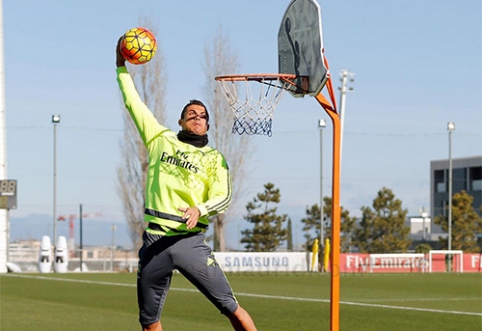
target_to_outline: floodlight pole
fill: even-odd
[[[350,72],[344,68],[340,74],[341,87],[339,87],[340,93],[339,111],[340,125],[340,150],[342,151],[343,144],[344,126],[345,111],[346,95],[347,91],[353,91],[353,87],[347,87],[348,79],[352,84],[354,81],[354,73]],[[342,152],[339,153],[342,154]]]
[[[420,209],[420,214],[422,218],[422,242],[425,242],[426,240],[426,236],[425,223],[427,216],[428,218],[428,213],[426,212],[424,207],[422,207],[421,211]]]
[[[82,266],[83,264],[83,221],[82,214],[83,216],[82,208],[82,204],[80,204],[79,207],[79,228],[80,232],[79,237],[79,241],[80,259],[80,272],[84,271],[83,270]]]
[[[115,224],[111,225],[112,236],[111,237],[111,261],[110,270],[113,271],[114,260],[115,242],[115,232],[117,228]]]
[[[455,125],[452,121],[447,123],[447,128],[449,135],[449,157],[448,192],[448,250],[451,251],[452,249],[452,171],[452,133],[455,129]],[[453,255],[449,254],[448,265],[448,272],[451,272],[452,266],[451,260]]]
[[[320,246],[321,248],[325,247],[324,242],[324,228],[323,197],[323,140],[322,138],[323,134],[323,130],[326,126],[326,123],[324,119],[320,119],[318,124],[320,131]],[[318,261],[321,267],[320,269],[323,273],[323,261]],[[324,256],[324,251],[325,250],[321,249],[321,255]]]
[[[330,331],[339,331],[339,314],[340,292],[340,219],[341,215],[340,198],[340,174],[341,152],[341,123],[339,114],[336,111],[336,106],[332,106],[320,92],[315,98],[325,110],[332,120],[333,124],[333,150],[332,173],[332,214],[331,218],[332,224],[332,236],[330,269],[331,275],[330,313]],[[330,88],[331,81],[328,87]]]
[[[57,126],[60,122],[60,115],[56,114],[52,115],[53,131],[53,237],[54,253],[56,250],[57,224],[57,191],[56,193],[57,187],[57,130]]]

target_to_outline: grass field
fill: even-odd
[[[471,331],[482,331],[482,274],[354,274],[341,276],[340,331],[389,331],[405,330],[440,331],[444,330]],[[0,276],[0,331],[41,331],[140,330],[137,318],[135,275],[122,273],[74,273],[70,274],[5,274]],[[241,305],[249,311],[260,331],[298,331],[329,330],[329,308],[330,276],[314,273],[238,273],[232,273],[228,277]],[[231,329],[228,321],[196,290],[181,275],[175,275],[162,317],[164,330],[189,331],[199,330],[214,331]]]

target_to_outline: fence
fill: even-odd
[[[81,251],[79,249],[69,252],[67,268],[69,272],[80,271],[91,271],[104,272],[117,271],[134,272],[137,268],[138,259],[136,252],[129,249],[122,249],[105,246],[97,246],[93,247],[87,247]],[[10,245],[9,250],[8,262],[12,263],[19,267],[22,272],[39,272],[39,263],[40,247],[37,242],[31,243],[26,242],[21,244],[15,243]],[[53,271],[53,256],[50,260],[52,264],[48,269]]]
[[[482,254],[476,254],[442,251],[433,251],[429,254],[378,254],[344,253],[340,254],[340,264],[337,268],[339,273],[387,273],[396,272],[400,273],[423,272],[482,272]],[[283,252],[263,253],[241,252],[216,252],[215,256],[218,263],[225,272],[306,272],[318,270],[318,254],[312,259],[312,253],[302,252]],[[80,250],[70,253],[68,261],[68,271],[123,272],[136,272],[138,260],[136,253],[131,250],[119,249],[103,246],[89,247],[82,251],[82,260]],[[39,272],[39,247],[26,244],[11,247],[9,251],[9,261],[19,266],[22,272]],[[448,264],[445,256],[453,257]],[[315,268],[311,262],[314,261]]]

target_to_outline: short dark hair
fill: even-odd
[[[181,114],[180,118],[183,119],[188,107],[191,105],[198,105],[204,107],[206,114],[206,123],[210,122],[209,121],[209,114],[206,106],[201,101],[196,99],[192,99],[185,105],[181,113]]]

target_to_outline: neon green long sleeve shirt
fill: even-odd
[[[145,209],[173,215],[182,216],[178,208],[197,206],[201,213],[198,223],[208,225],[208,216],[226,211],[231,201],[232,193],[231,181],[228,167],[224,157],[215,149],[208,146],[200,148],[179,141],[176,133],[160,124],[139,96],[132,79],[126,67],[118,67],[117,72],[117,79],[126,107],[132,118],[148,151],[149,161],[145,197]],[[144,220],[161,225],[162,231],[157,231],[147,228],[147,231],[168,236],[204,231],[200,226],[188,230],[185,223],[154,216],[146,212]]]

